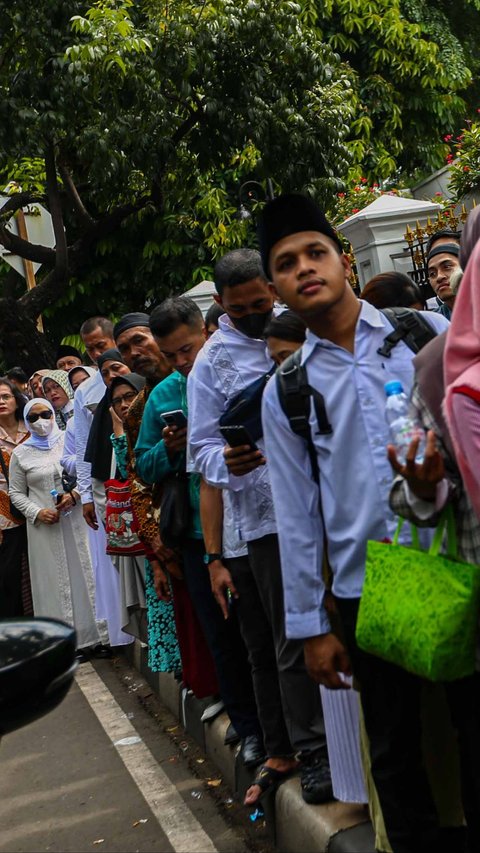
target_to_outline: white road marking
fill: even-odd
[[[90,664],[84,663],[77,672],[76,681],[78,685],[119,755],[176,853],[217,853],[217,849],[143,741],[139,738],[136,730],[101,679]]]

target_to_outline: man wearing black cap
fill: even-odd
[[[68,371],[72,368],[78,366],[82,366],[83,360],[80,352],[76,348],[69,345],[65,345],[61,344],[58,348],[55,358],[56,369]]]
[[[455,295],[450,286],[450,280],[454,272],[460,269],[459,257],[460,247],[458,243],[454,242],[443,242],[443,240],[434,243],[430,249],[427,258],[428,278],[440,304],[438,312],[450,320],[453,307],[455,300]]]
[[[140,535],[150,552],[150,560],[154,569],[158,574],[159,580],[163,581],[165,576],[154,560],[155,556],[160,559],[167,559],[172,556],[162,545],[158,532],[158,526],[154,520],[151,509],[153,496],[153,487],[143,482],[136,474],[134,448],[137,440],[146,403],[153,388],[169,375],[171,371],[152,334],[149,323],[150,319],[148,314],[140,312],[123,315],[115,326],[113,332],[116,344],[123,358],[132,371],[146,378],[146,384],[131,404],[125,423],[128,445],[128,458],[131,487],[132,502],[140,527]]]
[[[170,370],[153,336],[149,326],[149,315],[141,312],[125,314],[114,326],[114,337],[118,348],[123,358],[133,372],[145,377],[151,388],[168,375]]]
[[[246,794],[245,805],[252,805],[267,788],[275,786],[296,769],[296,754],[300,757],[302,794],[307,803],[320,803],[331,799],[332,792],[322,711],[319,692],[306,673],[301,642],[287,640],[284,627],[282,582],[277,537],[277,523],[270,488],[268,467],[261,450],[245,453],[245,448],[227,447],[220,431],[220,419],[236,396],[270,372],[274,366],[262,335],[274,309],[274,292],[262,268],[260,254],[248,248],[231,251],[217,262],[214,272],[217,300],[226,313],[219,319],[219,329],[207,342],[196,358],[187,385],[189,415],[189,449],[195,469],[209,485],[226,490],[231,506],[238,539],[247,545],[248,555],[228,560],[233,582],[224,591],[239,595],[236,606],[243,637],[248,648],[259,718],[262,726],[267,758]],[[222,553],[205,554],[210,572],[223,568]]]
[[[400,379],[408,395],[413,381],[412,352],[403,341],[398,342],[387,358],[378,351],[392,328],[386,317],[372,305],[357,299],[349,283],[350,266],[336,234],[314,201],[299,195],[280,196],[264,208],[259,234],[263,266],[283,301],[305,321],[308,329],[301,360],[311,387],[323,397],[329,429],[321,425],[313,405],[310,416],[311,437],[319,469],[319,483],[314,478],[305,439],[294,432],[282,407],[276,381],[270,381],[263,396],[263,419],[265,447],[279,529],[284,587],[287,637],[303,639],[307,666],[313,678],[330,689],[350,689],[344,678],[354,672],[359,680],[363,710],[370,747],[372,769],[391,846],[395,853],[432,853],[439,849],[438,824],[420,753],[420,679],[361,650],[356,646],[355,625],[364,578],[367,540],[392,540],[397,522],[388,505],[392,475],[385,450],[390,438],[385,418],[385,381]],[[323,558],[326,551],[333,577],[332,591],[343,629],[344,642],[333,633],[325,603]],[[423,465],[417,465],[418,478],[426,488],[420,497],[435,501],[435,491],[427,494],[426,467],[436,452],[432,433]],[[427,320],[438,333],[448,327],[445,318],[430,313]]]
[[[84,518],[87,524],[93,529],[97,529],[98,525],[93,496],[91,473],[91,464],[85,461],[86,448],[95,410],[105,394],[106,388],[99,370],[95,376],[83,383],[76,392],[74,400],[74,415],[77,485],[81,496]],[[80,335],[84,344],[89,357],[95,364],[102,353],[115,347],[115,343],[113,339],[113,325],[108,318],[96,316],[88,319],[83,323],[80,329]]]

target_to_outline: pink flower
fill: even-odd
[[[447,142],[448,142],[453,139],[453,135],[451,134],[447,134],[449,135],[444,136],[444,141]]]
[[[434,194],[434,195],[438,197],[441,197],[442,196],[442,192],[439,191]]]

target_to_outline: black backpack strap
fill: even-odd
[[[402,340],[416,354],[431,340],[435,337],[437,333],[423,317],[420,312],[406,308],[385,308],[380,310],[389,321],[393,327],[393,331],[386,336],[381,347],[378,348],[377,353],[387,358],[391,358],[391,353],[395,346]]]
[[[316,450],[312,438],[309,420],[310,410],[310,398],[313,398],[315,412],[318,424],[317,434],[325,435],[334,432],[329,422],[323,396],[309,385],[306,369],[301,363],[302,353],[301,348],[287,358],[277,371],[276,376],[278,396],[283,410],[288,419],[291,430],[306,441],[314,480],[319,483],[319,471]]]

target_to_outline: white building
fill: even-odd
[[[198,306],[201,310],[204,316],[211,305],[213,301],[213,296],[216,292],[214,282],[205,280],[180,295],[186,296],[192,299]]]
[[[412,270],[413,266],[409,249],[404,236],[408,225],[414,228],[418,220],[423,228],[429,219],[433,222],[442,208],[441,204],[387,194],[379,197],[365,208],[350,217],[338,226],[338,230],[350,241],[356,260],[360,288],[362,289],[371,278],[377,274],[394,270],[407,274]]]

